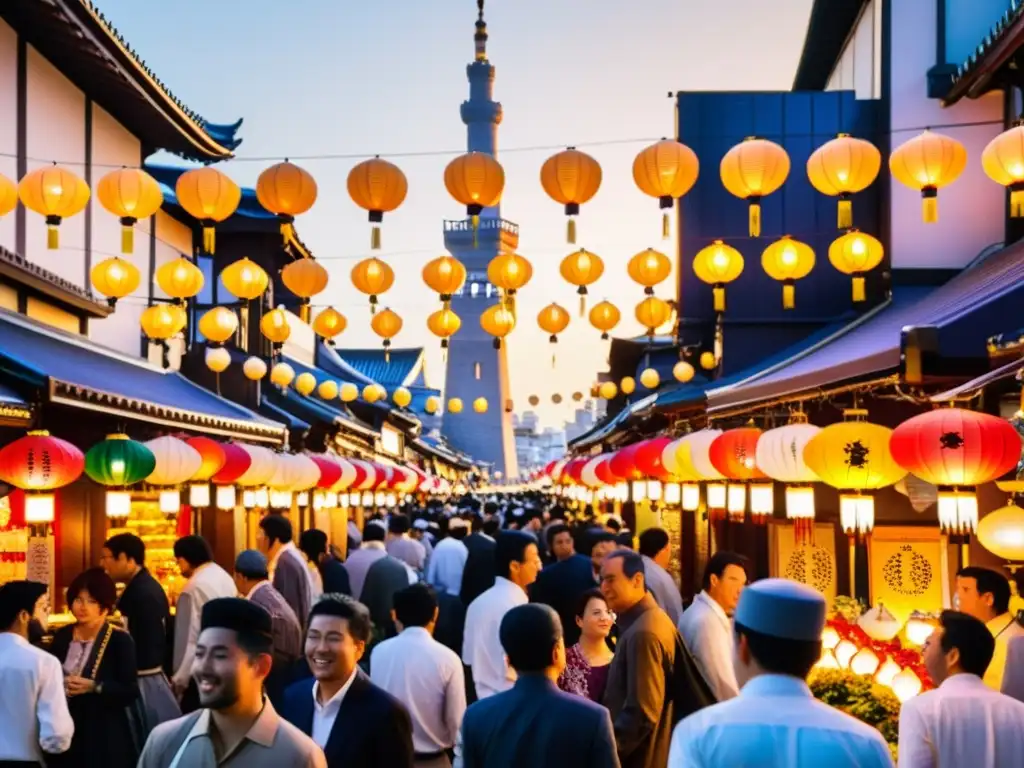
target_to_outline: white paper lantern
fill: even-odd
[[[225,347],[212,347],[206,349],[205,356],[205,363],[208,369],[216,373],[220,373],[224,371],[229,367],[231,360],[230,352]]]
[[[758,440],[755,451],[755,458],[757,466],[765,475],[777,481],[791,483],[809,483],[818,481],[818,477],[803,461],[803,450],[807,443],[822,430],[819,427],[805,423],[794,423],[762,432]]]
[[[291,490],[298,492],[304,492],[309,490],[316,486],[320,479],[321,475],[320,468],[314,461],[304,454],[296,454],[291,456],[296,468],[296,478]]]
[[[332,486],[331,491],[338,493],[349,490],[356,478],[357,474],[355,467],[348,458],[338,456],[334,456],[335,461],[338,463],[342,470],[341,476],[336,483]]]
[[[147,483],[160,486],[176,486],[189,480],[201,469],[202,457],[198,451],[181,439],[171,436],[163,436],[143,443],[153,454],[156,460],[154,470],[146,479]]]
[[[254,487],[266,485],[275,474],[276,464],[278,454],[267,448],[248,444],[238,443],[236,444],[248,453],[251,460],[249,468],[234,482],[238,485],[244,487]]]
[[[268,368],[266,362],[261,358],[253,356],[246,359],[243,364],[243,372],[246,378],[253,381],[257,381],[262,379],[266,376]]]
[[[722,434],[722,430],[716,429],[703,429],[685,436],[681,440],[689,447],[691,462],[702,480],[720,480],[725,478],[713,465],[709,456],[710,447],[716,438]]]

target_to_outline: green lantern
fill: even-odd
[[[114,434],[89,449],[85,456],[85,472],[94,481],[104,486],[123,487],[132,485],[145,479],[154,471],[156,462],[154,454],[149,448],[123,434]]]

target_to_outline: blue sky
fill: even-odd
[[[607,353],[596,332],[576,316],[575,290],[558,277],[558,263],[572,248],[565,244],[562,209],[544,195],[538,180],[540,166],[551,151],[502,151],[527,147],[577,144],[604,166],[603,187],[579,218],[579,244],[604,257],[607,273],[592,291],[594,301],[607,296],[624,310],[620,334],[638,333],[632,309],[643,293],[624,275],[627,258],[650,245],[675,256],[675,245],[661,241],[657,204],[634,189],[630,171],[633,157],[649,140],[671,135],[674,119],[669,90],[787,90],[800,52],[812,0],[488,0],[489,56],[496,69],[495,95],[505,109],[497,147],[507,178],[502,214],[521,226],[520,252],[534,263],[535,277],[519,299],[520,323],[509,342],[513,397],[519,410],[532,393],[542,397],[541,418],[550,424],[570,415],[570,392],[588,390]],[[177,0],[173,3],[133,0],[97,0],[105,15],[179,97],[214,123],[244,118],[239,158],[464,151],[466,134],[457,109],[469,92],[464,69],[473,56],[474,0],[380,0],[358,3],[347,0]],[[396,285],[384,300],[406,320],[396,346],[429,346],[428,377],[441,384],[441,356],[424,322],[437,303],[419,278],[423,263],[443,252],[441,221],[461,214],[444,189],[441,173],[453,154],[392,159],[407,173],[410,190],[404,206],[385,220],[383,254],[397,271]],[[317,178],[321,194],[313,210],[296,223],[302,237],[333,276],[325,298],[350,318],[341,346],[374,345],[367,308],[349,283],[350,266],[368,253],[366,216],[349,201],[344,182],[355,159],[299,161]],[[547,361],[546,336],[535,325],[536,312],[553,299],[569,309],[574,317],[559,349],[559,366],[553,372]],[[233,162],[225,168],[239,183],[252,184],[267,162]],[[555,391],[566,396],[561,407],[549,403]]]

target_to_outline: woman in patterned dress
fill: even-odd
[[[608,637],[615,619],[599,589],[592,589],[581,594],[576,613],[576,622],[581,631],[580,640],[566,651],[566,666],[558,681],[558,687],[567,692],[582,696],[599,703],[602,699],[613,654],[608,644]]]

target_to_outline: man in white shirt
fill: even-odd
[[[718,551],[709,559],[703,575],[702,590],[683,614],[677,626],[686,646],[694,658],[706,682],[719,702],[735,697],[739,689],[733,665],[733,632],[730,618],[737,606],[746,581],[745,558],[733,552]]]
[[[1012,638],[1024,636],[1024,629],[1009,611],[1011,592],[1008,579],[1001,573],[987,568],[971,566],[963,568],[958,572],[956,582],[958,609],[984,622],[995,639],[995,648],[992,659],[983,677],[985,684],[996,691],[1000,691],[1006,665],[1008,645]]]
[[[515,681],[515,672],[508,666],[499,635],[501,620],[510,609],[528,602],[527,587],[535,581],[542,564],[535,538],[528,533],[517,531],[505,531],[498,534],[495,546],[496,576],[494,585],[474,600],[467,609],[462,656],[463,662],[469,667],[478,699],[510,689]]]
[[[30,645],[28,641],[28,628],[34,618],[45,624],[46,584],[26,581],[12,581],[0,587],[0,714],[0,763],[43,765],[45,754],[59,754],[70,748],[75,726],[68,711],[62,665],[55,657]]]
[[[376,561],[387,556],[385,543],[386,529],[383,523],[372,519],[364,527],[361,546],[357,550],[350,552],[344,564],[349,576],[353,596],[356,600],[360,600],[368,571]]]
[[[668,533],[661,528],[653,527],[645,530],[638,538],[638,550],[644,562],[645,583],[658,604],[671,620],[674,625],[678,625],[683,612],[681,594],[673,576],[667,571],[671,555],[670,539]]]
[[[938,687],[908,700],[901,707],[899,730],[899,768],[942,768],[965,765],[975,768],[1001,768],[1005,766],[1024,766],[1024,703],[989,688],[981,679],[994,654],[995,642],[991,633],[981,621],[965,613],[944,610],[939,624],[924,646],[923,657],[928,673]]]
[[[412,722],[413,742],[416,768],[451,768],[450,753],[454,747],[466,707],[465,679],[462,664],[457,654],[434,640],[432,636],[439,612],[437,599],[433,589],[426,584],[417,584],[395,593],[393,614],[395,625],[400,634],[377,645],[371,654],[370,669],[372,682],[399,700],[409,712]]]
[[[454,516],[448,522],[448,536],[440,540],[434,547],[427,571],[426,581],[439,591],[458,596],[460,592],[464,570],[469,554],[468,550],[463,542],[468,533],[469,525],[467,521]]]

